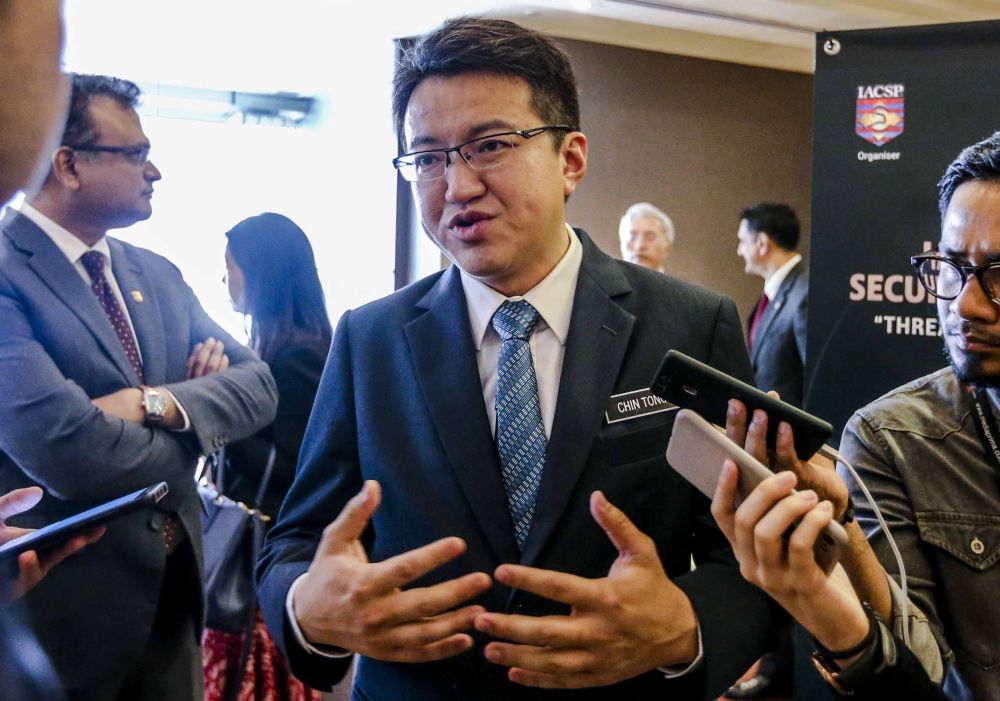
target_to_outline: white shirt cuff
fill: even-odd
[[[172,392],[164,387],[162,387],[163,391],[171,397],[176,408],[182,417],[183,421],[183,426],[175,430],[175,432],[189,432],[191,429],[191,423],[188,414]]]
[[[295,617],[293,604],[295,591],[304,574],[294,580],[289,588],[286,598],[286,613],[291,629],[296,641],[303,650],[310,654],[332,659],[341,659],[349,657],[354,653],[347,650],[342,650],[333,646],[322,646],[323,649],[310,643],[305,637]]]
[[[698,638],[698,653],[695,659],[686,666],[676,665],[665,667],[659,667],[658,670],[663,673],[666,678],[674,678],[683,676],[698,670],[701,666],[704,658],[702,636],[699,623],[697,628]]]

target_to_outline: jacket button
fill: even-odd
[[[164,519],[162,514],[157,513],[152,516],[149,521],[149,526],[151,530],[157,531],[162,529]]]
[[[974,537],[970,543],[970,548],[974,554],[979,555],[983,554],[985,550],[984,544],[978,537]]]

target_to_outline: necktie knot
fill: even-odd
[[[517,302],[506,301],[500,306],[492,317],[491,323],[503,342],[513,338],[526,341],[530,336],[540,317],[539,313],[528,301],[522,300]]]
[[[82,263],[93,281],[103,274],[105,257],[100,251],[92,250],[83,254],[81,258]]]

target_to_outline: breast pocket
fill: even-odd
[[[983,669],[1000,668],[1000,650],[995,643],[997,632],[1000,628],[1000,609],[993,604],[1000,584],[1000,516],[935,511],[917,513],[916,518],[921,540],[933,548],[938,580],[938,609],[947,630],[950,644],[961,652],[964,657]]]
[[[668,411],[606,425],[601,430],[600,439],[602,463],[607,467],[622,466],[657,458],[665,462],[665,453],[670,436],[676,411]]]

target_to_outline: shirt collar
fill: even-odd
[[[84,254],[92,250],[101,252],[105,257],[105,264],[108,265],[110,261],[110,248],[106,237],[102,237],[93,247],[89,247],[72,233],[54,221],[26,202],[23,202],[20,206],[19,212],[31,221],[44,232],[71,262],[75,265]]]
[[[782,284],[791,270],[802,260],[801,254],[795,254],[766,280],[764,284],[764,292],[767,296],[769,300],[773,300],[776,296]]]
[[[562,346],[566,344],[577,280],[582,261],[582,244],[567,223],[566,228],[569,238],[569,248],[557,264],[542,281],[524,295],[508,298],[460,269],[460,275],[467,304],[473,341],[477,351],[481,349],[483,340],[491,325],[491,320],[495,312],[504,301],[525,299],[537,309],[541,318],[537,330],[544,328],[543,324],[553,331]]]

